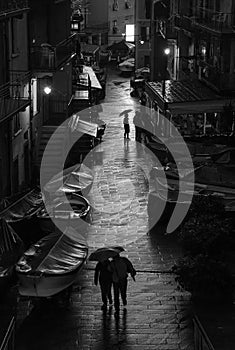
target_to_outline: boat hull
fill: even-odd
[[[60,275],[41,275],[37,276],[36,274],[29,275],[29,274],[25,275],[25,274],[18,273],[19,284],[19,288],[18,288],[20,295],[24,296],[45,297],[49,297],[54,295],[64,290],[73,284],[74,284],[82,268],[81,267],[72,273]]]

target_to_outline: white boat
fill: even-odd
[[[118,65],[119,69],[123,72],[133,72],[135,68],[135,59],[133,58],[129,58]]]
[[[54,231],[54,224],[51,219],[57,222],[65,225],[65,227],[69,225],[75,227],[81,226],[83,220],[88,220],[91,207],[87,199],[79,194],[73,193],[67,193],[66,199],[59,197],[50,202],[47,206],[42,208],[37,214],[37,218],[40,226],[43,231]]]
[[[31,246],[22,256],[16,265],[16,271],[19,282],[19,293],[24,296],[45,297],[50,297],[64,290],[73,284],[76,280],[88,256],[88,247],[83,237],[77,232],[69,226],[64,233],[56,232],[50,234]]]

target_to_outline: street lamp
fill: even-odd
[[[164,52],[164,60],[163,77],[162,92],[163,100],[165,97],[165,84],[166,78],[167,66],[168,60],[167,58],[170,53],[170,48],[165,48],[163,52]]]
[[[50,86],[45,86],[43,90],[46,95],[49,95],[50,94],[52,90]]]

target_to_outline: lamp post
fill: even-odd
[[[168,55],[170,54],[170,50],[168,47],[164,49],[164,59],[163,72],[163,76],[162,91],[162,95],[164,101],[165,95],[165,87],[166,75],[167,71]]]

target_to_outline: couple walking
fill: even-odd
[[[108,259],[97,264],[95,269],[94,282],[96,286],[99,280],[101,291],[101,295],[103,304],[102,306],[102,310],[106,310],[107,306],[107,301],[109,301],[109,304],[112,305],[112,286],[113,284],[114,296],[114,303],[116,314],[117,315],[119,311],[120,307],[120,294],[123,304],[124,308],[127,304],[127,292],[128,274],[130,274],[134,281],[135,279],[136,272],[131,262],[125,257],[121,257],[119,254],[112,258],[114,259],[110,262]]]

